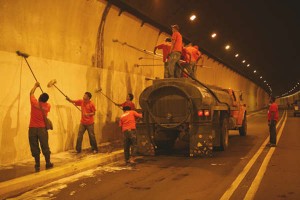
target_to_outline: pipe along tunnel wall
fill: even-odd
[[[127,93],[131,92],[135,95],[134,102],[139,109],[138,100],[139,95],[145,87],[150,85],[152,81],[144,78],[163,77],[163,63],[152,56],[131,47],[153,51],[154,46],[163,41],[168,35],[147,24],[142,25],[141,20],[125,12],[119,15],[119,8],[112,6],[107,6],[107,1],[95,0],[77,0],[52,1],[18,0],[14,1],[2,0],[0,7],[0,78],[1,85],[0,106],[0,165],[7,164],[26,159],[31,157],[28,139],[28,127],[30,116],[30,110],[29,93],[35,81],[24,59],[16,55],[17,50],[25,52],[31,56],[27,59],[43,89],[50,97],[49,102],[52,107],[49,116],[54,125],[54,130],[49,132],[49,142],[52,153],[74,149],[81,115],[76,108],[66,101],[64,96],[54,87],[48,88],[46,84],[53,79],[57,80],[56,86],[73,99],[80,99],[87,90],[93,94],[92,100],[96,105],[95,128],[96,138],[98,143],[114,141],[121,138],[121,134],[117,119],[123,112],[100,93],[94,93],[97,89],[102,88],[102,92],[118,103],[125,101]],[[243,95],[248,111],[260,109],[267,105],[268,97],[264,90],[249,80],[217,62],[204,55],[204,65],[208,67],[198,68],[197,77],[201,82],[226,88],[232,88],[243,91]],[[84,135],[83,148],[89,147],[88,134]],[[40,90],[36,89],[36,97],[40,96]],[[115,38],[120,42],[112,42]]]

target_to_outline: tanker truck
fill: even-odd
[[[137,122],[137,153],[141,155],[155,155],[158,150],[167,148],[172,150],[175,141],[180,140],[188,144],[188,153],[190,157],[195,157],[212,156],[215,148],[225,151],[228,147],[229,130],[238,130],[240,136],[246,136],[247,130],[246,105],[243,104],[242,93],[229,89],[224,89],[213,86],[208,86],[194,80],[184,78],[164,79],[154,80],[152,85],[144,89],[140,95],[139,101],[143,115],[142,121]]]

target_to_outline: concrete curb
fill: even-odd
[[[17,178],[7,181],[0,183],[0,199],[4,199],[10,197],[15,196],[19,194],[35,188],[42,185],[46,184],[63,177],[70,176],[83,171],[94,168],[98,167],[99,165],[111,163],[123,159],[123,150],[119,150],[108,154],[98,154],[99,156],[95,155],[94,157],[89,157],[85,159],[78,161],[69,163],[62,166],[56,167],[50,170],[47,170]]]

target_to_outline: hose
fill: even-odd
[[[177,64],[182,71],[184,73],[193,80],[195,81],[202,86],[206,88],[217,101],[217,102],[221,104],[225,104],[227,106],[228,110],[229,114],[230,112],[230,108],[229,104],[225,102],[221,102],[219,99],[211,89],[207,87],[207,86],[185,71],[184,70],[184,69],[180,64],[178,61]]]

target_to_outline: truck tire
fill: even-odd
[[[245,112],[244,118],[242,124],[241,128],[240,126],[239,128],[239,132],[240,136],[246,136],[247,134],[247,117]]]
[[[228,147],[228,138],[229,134],[228,125],[229,124],[227,116],[224,116],[223,119],[221,126],[221,135],[220,146],[220,150],[225,151]]]

